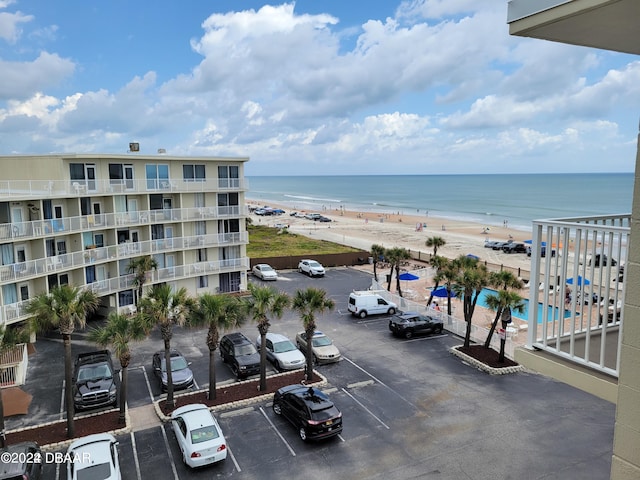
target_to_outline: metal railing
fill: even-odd
[[[533,225],[532,268],[530,290],[527,347],[540,349],[613,376],[618,376],[620,357],[621,334],[624,318],[625,279],[624,264],[626,260],[630,236],[631,214],[584,217],[535,221]]]
[[[0,388],[23,385],[26,380],[26,375],[28,364],[28,353],[26,344],[19,344],[0,354]]]
[[[248,189],[248,184],[245,179],[231,178],[221,178],[190,180],[171,178],[167,179],[140,179],[112,180],[108,179],[76,180],[10,180],[0,181],[0,198],[8,198],[12,200],[24,198],[40,198],[75,197],[85,195],[104,195],[166,192],[183,193],[200,193],[234,191],[243,191]]]
[[[239,271],[245,271],[249,269],[249,258],[243,257],[241,258],[199,262],[190,264],[162,268],[148,272],[148,285],[207,275]],[[125,290],[134,288],[134,275],[130,274],[113,278],[105,279],[82,285],[77,285],[89,289],[100,296],[110,295]],[[6,325],[21,321],[28,317],[26,310],[28,300],[1,306],[0,309],[0,317]]]
[[[125,227],[175,222],[228,219],[248,216],[248,206],[219,206],[213,207],[162,209],[98,214],[21,222],[0,224],[0,241],[11,241],[24,240],[91,231],[97,231],[108,228]]]

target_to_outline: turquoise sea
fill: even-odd
[[[345,209],[387,213],[394,212],[471,221],[487,225],[502,225],[506,219],[510,228],[530,230],[532,220],[608,214],[631,213],[634,173],[597,174],[516,174],[448,175],[342,176],[248,176],[249,190],[246,198],[265,204],[276,203],[300,210]]]

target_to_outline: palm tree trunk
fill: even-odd
[[[502,308],[499,308],[496,313],[496,316],[492,323],[484,345],[486,349],[490,347],[491,340],[497,326],[497,324],[501,316],[502,312]]]
[[[122,375],[121,383],[119,403],[119,411],[118,424],[126,424],[126,405],[127,397],[128,375],[128,366],[121,365],[121,377]]]
[[[65,396],[67,420],[67,437],[71,439],[75,437],[74,412],[73,392],[72,383],[72,363],[71,340],[71,334],[62,334],[64,349],[65,373]]]
[[[164,339],[165,349],[165,363],[167,375],[167,395],[166,404],[167,408],[171,409],[175,408],[174,391],[172,375],[170,343],[169,339]]]
[[[316,326],[317,325],[313,324],[311,329],[311,326],[305,330],[305,336],[307,344],[306,353],[306,366],[305,377],[308,382],[312,381],[313,375],[313,362],[312,341]]]
[[[376,282],[378,282],[377,269],[377,263],[375,259],[374,258],[373,264],[373,268],[374,278]]]
[[[209,383],[208,400],[214,400],[216,397],[216,381],[215,364],[215,360],[214,355],[215,349],[209,348]]]
[[[259,390],[264,392],[267,388],[266,381],[266,335],[268,331],[269,326],[269,322],[258,324],[258,328],[260,335],[260,379]]]
[[[397,263],[395,268],[396,270],[396,288],[399,296],[402,297],[401,284],[400,277],[399,279],[400,271],[399,263]]]
[[[464,316],[466,323],[466,327],[464,343],[464,348],[470,348],[471,326],[472,326],[471,322],[470,305],[471,301],[470,298],[465,295],[464,300]]]

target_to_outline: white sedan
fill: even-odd
[[[321,364],[337,362],[341,360],[341,355],[337,347],[334,345],[332,340],[320,331],[315,331],[312,340],[311,349],[314,363]],[[296,342],[298,349],[305,354],[307,350],[307,341],[306,334],[303,330],[296,335]]]
[[[267,264],[256,264],[252,269],[252,273],[257,277],[264,281],[270,280],[274,281],[278,279],[277,271]]]
[[[112,435],[105,433],[83,437],[71,443],[67,451],[67,458],[72,460],[67,463],[67,480],[89,479],[110,480],[121,480],[121,475],[118,457],[117,447],[118,443]]]
[[[314,260],[304,259],[299,262],[298,268],[299,272],[304,273],[312,277],[317,276],[325,276],[325,270],[323,266],[318,262]]]
[[[171,416],[172,426],[185,464],[192,468],[198,467],[218,462],[226,459],[227,455],[226,441],[218,423],[205,404],[190,404],[174,410]]]

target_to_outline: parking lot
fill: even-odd
[[[450,347],[461,343],[461,339],[446,333],[405,340],[390,336],[387,316],[356,319],[345,312],[348,293],[353,289],[364,289],[370,284],[370,276],[350,268],[329,269],[325,278],[312,279],[295,272],[284,272],[273,285],[289,293],[310,286],[322,287],[336,303],[336,309],[318,318],[318,327],[333,339],[343,355],[341,362],[317,367],[328,380],[325,390],[343,414],[344,431],[339,436],[317,443],[304,443],[290,424],[273,413],[270,400],[237,410],[227,410],[216,415],[227,439],[229,454],[226,461],[194,472],[183,465],[171,426],[167,424],[119,436],[120,463],[125,479],[181,479],[223,477],[250,478],[350,478],[445,478],[449,479],[542,478],[608,478],[611,461],[615,405],[531,372],[494,377],[469,367],[448,352]],[[28,418],[7,418],[7,429],[62,418],[62,344],[54,337],[39,340],[29,368],[28,384],[23,388],[34,396]],[[129,377],[129,408],[135,408],[160,398],[160,388],[150,369],[152,353],[163,347],[157,331],[150,338],[135,345]],[[192,364],[197,388],[207,388],[208,356],[203,330],[177,329],[171,342]],[[293,337],[303,327],[295,314],[288,311],[282,319],[273,319],[270,331]],[[218,385],[236,381],[216,352],[216,370]],[[92,348],[81,332],[74,336],[74,354]],[[58,465],[45,465],[45,479],[64,478]],[[245,324],[241,330],[254,341],[258,333],[255,325]]]

